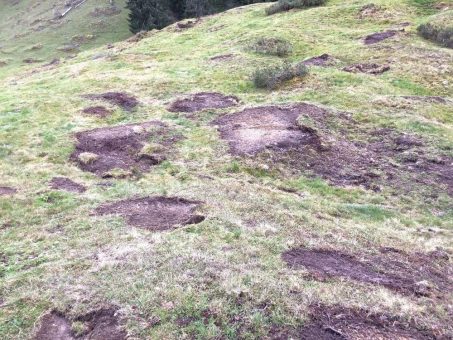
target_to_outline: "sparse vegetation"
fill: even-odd
[[[254,85],[258,88],[266,88],[271,90],[276,88],[282,83],[298,77],[305,77],[308,73],[308,68],[302,63],[297,63],[293,64],[286,62],[281,65],[277,66],[273,66],[263,67],[258,69],[254,72],[252,77]]]
[[[263,37],[258,39],[249,46],[249,50],[256,53],[268,55],[273,55],[281,57],[288,56],[292,51],[292,44],[288,40],[281,38],[272,38]]]
[[[267,8],[266,9],[266,15],[272,15],[281,12],[288,11],[294,9],[301,9],[311,7],[324,5],[328,0],[279,0]]]

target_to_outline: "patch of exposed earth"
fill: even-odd
[[[315,57],[310,58],[304,61],[303,60],[303,64],[311,66],[320,66],[324,67],[334,65],[336,61],[335,60],[333,57],[328,54],[322,54],[322,55]]]
[[[122,92],[108,92],[101,94],[89,94],[84,97],[93,100],[104,100],[112,104],[119,106],[125,110],[129,111],[135,108],[139,103],[137,99],[133,96],[129,94]]]
[[[295,338],[303,339],[322,340],[341,340],[352,339],[356,340],[373,339],[389,340],[400,339],[414,340],[433,339],[438,337],[431,331],[417,329],[414,324],[401,320],[396,317],[390,315],[373,313],[366,310],[345,308],[341,306],[334,306],[330,307],[321,305],[322,306],[312,306],[310,314],[311,318],[307,325],[299,331]]]
[[[196,210],[202,203],[198,201],[193,201],[175,197],[167,197],[155,196],[149,197],[123,200],[117,202],[105,204],[99,207],[95,211],[95,215],[116,215],[124,217],[129,225],[153,231],[162,231],[177,228],[175,227],[191,224],[196,224],[204,221],[204,216],[196,214]]]
[[[140,124],[132,124],[101,128],[80,132],[75,135],[77,140],[75,151],[71,154],[71,160],[77,163],[82,170],[92,172],[102,177],[120,177],[129,175],[133,172],[142,172],[147,170],[151,167],[160,163],[165,159],[170,146],[180,138],[171,133],[164,123],[152,121]]]
[[[51,189],[68,191],[69,192],[82,193],[86,191],[86,187],[80,184],[75,182],[68,178],[64,177],[55,177],[50,181],[50,185]]]
[[[103,106],[93,106],[91,107],[85,108],[83,111],[83,113],[90,115],[98,116],[99,117],[104,118],[110,115],[111,113],[111,111],[107,109]]]
[[[220,62],[227,61],[231,60],[235,58],[235,55],[233,54],[225,54],[221,55],[217,55],[210,58],[211,61]]]
[[[310,104],[301,103],[288,106],[271,106],[250,108],[239,112],[225,115],[215,120],[213,124],[217,125],[221,138],[228,142],[231,154],[255,159],[272,167],[283,165],[282,169],[290,170],[295,174],[302,172],[323,178],[336,185],[360,185],[377,191],[381,185],[391,186],[409,191],[413,189],[414,183],[422,184],[428,189],[437,188],[453,194],[453,159],[446,156],[436,155],[416,137],[402,134],[390,129],[384,130],[369,130],[361,126],[346,114],[333,112]]]
[[[184,112],[191,113],[200,111],[208,109],[215,109],[226,108],[238,105],[239,101],[238,97],[232,96],[226,96],[222,94],[213,92],[201,92],[203,93],[198,93],[186,98],[179,99],[170,104],[168,110],[172,112]]]
[[[371,255],[363,254],[360,259],[351,255],[332,250],[300,248],[296,248],[283,253],[282,258],[290,268],[297,269],[305,268],[314,278],[323,280],[332,277],[341,277],[360,282],[384,286],[389,289],[408,295],[436,297],[441,298],[449,293],[453,288],[453,282],[451,278],[453,273],[453,268],[449,263],[448,253],[446,258],[437,256],[433,253],[429,254],[408,254],[392,248],[382,249],[379,254]]]
[[[17,189],[10,187],[4,186],[0,186],[0,196],[11,196],[17,193]]]
[[[118,317],[116,315],[116,308],[107,308],[94,311],[85,315],[76,318],[72,320],[61,313],[53,311],[45,315],[41,318],[40,326],[34,336],[34,340],[73,340],[77,339],[90,340],[125,340],[128,334],[120,328]],[[76,335],[72,329],[72,321],[84,324],[83,332]]]
[[[387,39],[393,37],[399,33],[399,31],[395,30],[387,30],[387,31],[375,33],[369,35],[364,38],[364,44],[366,45],[375,44]]]
[[[344,71],[352,73],[363,73],[375,75],[381,74],[390,70],[390,66],[388,65],[381,65],[373,63],[366,63],[364,64],[354,64],[343,68]]]

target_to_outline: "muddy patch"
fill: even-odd
[[[102,106],[94,106],[83,109],[83,113],[85,114],[97,116],[103,118],[104,118],[110,115],[111,113],[111,111]]]
[[[381,65],[373,63],[366,63],[362,64],[354,64],[343,68],[344,71],[352,73],[364,73],[368,74],[375,75],[381,74],[390,70],[390,66],[388,65]]]
[[[50,185],[51,189],[68,191],[69,192],[82,193],[86,191],[86,187],[80,184],[75,182],[68,178],[64,177],[55,177],[50,181]]]
[[[102,128],[76,133],[77,142],[75,150],[71,156],[71,160],[77,163],[82,170],[94,173],[105,178],[110,177],[120,177],[129,175],[135,172],[142,172],[147,170],[152,166],[159,164],[165,159],[171,145],[180,138],[177,135],[171,134],[166,125],[160,122],[149,122],[141,124],[133,124]]]
[[[4,186],[0,186],[0,196],[11,196],[17,193],[17,189],[10,187]]]
[[[436,258],[432,256],[423,254],[406,254],[402,252],[382,252],[376,255],[364,255],[359,259],[351,255],[332,250],[318,249],[296,248],[283,253],[282,258],[290,268],[297,269],[305,268],[315,279],[322,279],[333,277],[340,277],[371,284],[380,285],[403,294],[420,296],[441,297],[453,288],[453,283],[449,277],[453,272],[448,260]]]
[[[393,37],[398,34],[399,31],[395,30],[387,30],[387,31],[375,33],[367,36],[364,39],[364,44],[367,45],[375,44],[387,39]]]
[[[94,210],[96,215],[116,215],[124,217],[129,225],[149,230],[158,231],[162,231],[177,228],[175,227],[191,224],[196,224],[203,221],[204,217],[195,213],[196,209],[202,204],[198,201],[193,201],[175,197],[163,197],[158,196],[154,197],[150,197],[134,199],[130,199],[103,205]]]
[[[78,339],[89,340],[102,340],[106,339],[113,340],[123,340],[127,338],[127,333],[120,327],[118,318],[116,315],[117,308],[107,308],[94,311],[85,315],[76,318],[72,320],[61,313],[53,311],[43,316],[41,320],[41,324],[33,339],[38,340],[73,340]],[[83,323],[83,329],[77,336],[72,329],[72,322]]]
[[[315,57],[310,58],[302,62],[306,65],[313,66],[320,66],[324,67],[334,65],[335,63],[335,59],[331,56],[328,54],[322,54],[322,55]]]
[[[168,108],[169,111],[174,112],[185,112],[190,113],[200,111],[207,109],[213,109],[226,108],[238,105],[239,101],[238,97],[232,96],[226,96],[222,94],[213,92],[201,92],[203,93],[198,93],[186,98],[177,100],[172,103]]]
[[[112,104],[119,106],[125,110],[130,111],[134,109],[139,103],[137,99],[133,96],[122,92],[109,92],[101,94],[89,94],[84,97],[93,100],[104,100]]]
[[[373,313],[366,310],[358,309],[350,309],[339,306],[334,306],[330,307],[322,306],[311,306],[310,315],[311,319],[308,323],[300,332],[298,338],[305,339],[335,340],[358,339],[386,339],[390,340],[397,339],[413,339],[419,340],[436,338],[435,334],[427,330],[420,330],[413,324],[390,315]]]

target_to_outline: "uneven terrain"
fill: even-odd
[[[448,339],[453,337],[453,243],[453,50],[419,37],[416,26],[453,9],[451,1],[409,0],[330,0],[323,6],[265,16],[266,3],[247,6],[128,38],[126,31],[97,34],[99,44],[83,45],[69,59],[52,53],[78,32],[53,38],[45,27],[39,54],[22,54],[25,47],[40,43],[37,38],[10,40],[1,25],[0,57],[7,62],[0,74],[0,339],[8,339],[346,339]],[[308,64],[309,75],[286,82],[273,90],[256,90],[250,77],[259,66],[280,64],[284,60]],[[248,46],[259,38],[284,38],[292,44],[292,52],[285,57],[254,53]],[[26,10],[29,1],[1,1],[0,18],[18,19],[3,8]],[[77,24],[78,10],[94,11],[90,0],[66,17]],[[40,59],[30,64],[21,62],[26,58]]]

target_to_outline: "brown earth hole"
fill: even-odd
[[[323,67],[332,65],[335,63],[335,59],[331,56],[328,54],[322,54],[322,55],[315,57],[310,58],[302,62],[306,65],[317,66],[323,66]]]
[[[94,106],[86,108],[83,111],[83,113],[90,115],[98,116],[99,117],[104,118],[110,115],[111,113],[111,111],[102,106]]]
[[[191,224],[196,224],[201,222],[205,219],[203,215],[198,215],[194,212],[203,202],[188,200],[176,197],[167,197],[156,196],[133,199],[129,199],[102,205],[95,210],[95,215],[116,215],[124,217],[127,223],[132,226],[154,231],[161,231],[174,229],[180,226]]]
[[[10,187],[4,186],[0,186],[0,196],[11,196],[17,193],[17,189]]]
[[[89,340],[123,340],[127,338],[127,333],[121,329],[115,308],[105,308],[88,313],[71,320],[63,314],[55,311],[53,311],[43,316],[40,323],[40,326],[35,335],[34,340],[73,340],[78,339]],[[72,329],[72,322],[81,322],[85,328],[81,334],[75,334]]]
[[[201,111],[207,109],[213,109],[226,108],[238,105],[239,101],[238,97],[232,96],[226,96],[222,94],[213,92],[202,92],[193,95],[187,98],[179,99],[170,104],[168,110],[172,112],[184,112],[191,113]]]
[[[399,33],[398,32],[397,30],[387,30],[387,31],[375,33],[369,35],[364,38],[364,44],[368,45],[373,44],[375,44],[392,37]]]
[[[50,185],[51,189],[68,191],[69,192],[82,193],[86,191],[86,187],[80,184],[75,182],[68,178],[64,177],[55,177],[50,181]]]
[[[415,339],[419,340],[426,339],[433,339],[437,338],[433,332],[426,330],[419,330],[414,324],[400,320],[396,317],[384,314],[372,313],[366,310],[358,309],[345,308],[341,306],[321,306],[312,306],[310,313],[311,318],[304,328],[299,331],[296,338],[310,340],[338,340],[355,339],[359,340],[370,339],[386,339],[390,340],[397,339]]]
[[[123,177],[128,176],[135,172],[140,172],[148,170],[151,167],[160,163],[165,159],[169,148],[179,137],[171,133],[164,123],[154,121],[138,124],[130,124],[96,129],[77,133],[75,136],[77,140],[75,151],[71,154],[71,160],[77,163],[82,170],[91,172],[105,178],[114,177]]]
[[[368,74],[375,75],[381,74],[390,70],[390,66],[388,65],[381,65],[373,63],[366,63],[362,64],[354,64],[343,68],[344,71],[352,73],[364,73]]]
[[[333,277],[340,277],[370,284],[380,285],[405,295],[436,297],[440,298],[452,290],[453,284],[450,278],[453,273],[453,269],[447,259],[438,257],[433,254],[406,254],[402,251],[382,249],[378,255],[362,255],[360,259],[351,255],[332,250],[318,249],[296,248],[283,253],[282,258],[291,269],[306,269],[313,278],[322,280]]]
[[[104,100],[112,104],[119,106],[125,110],[129,111],[135,108],[138,104],[138,100],[133,96],[129,94],[122,92],[108,92],[101,94],[91,94],[84,96],[87,98],[93,100]]]

